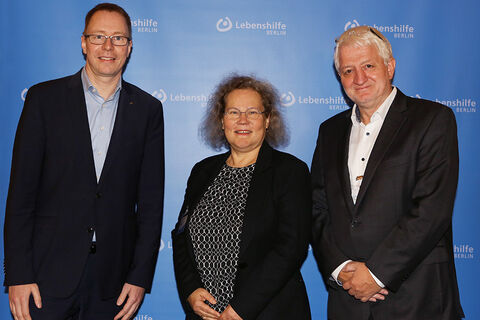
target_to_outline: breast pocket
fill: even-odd
[[[388,169],[405,166],[406,165],[410,163],[410,157],[406,155],[404,156],[400,156],[384,159],[379,165],[378,169]]]

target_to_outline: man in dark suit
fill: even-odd
[[[329,292],[328,319],[436,319],[459,319],[464,316],[459,299],[452,247],[452,213],[458,177],[458,151],[455,119],[452,110],[434,102],[407,97],[391,84],[395,69],[390,42],[377,30],[366,25],[345,31],[337,41],[335,53],[335,66],[346,94],[355,104],[353,109],[339,114],[321,124],[312,164],[313,208],[313,250]]]
[[[16,319],[130,319],[142,301],[145,291],[150,291],[160,240],[163,205],[164,171],[163,116],[161,103],[150,95],[122,80],[122,72],[132,48],[130,18],[122,8],[116,5],[105,3],[98,5],[87,14],[81,42],[86,61],[85,67],[74,75],[38,84],[30,88],[19,123],[14,146],[12,168],[5,220],[5,283],[8,287],[11,311]]]

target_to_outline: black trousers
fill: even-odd
[[[70,297],[64,298],[50,297],[42,293],[41,286],[40,291],[42,302],[42,308],[38,309],[35,305],[32,296],[29,303],[30,313],[33,320],[112,320],[116,314],[120,311],[123,306],[116,306],[117,297],[106,300],[101,299],[100,297],[96,274],[96,255],[92,252],[88,258],[85,269],[78,287]]]

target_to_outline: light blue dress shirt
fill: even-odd
[[[115,119],[118,107],[121,85],[121,81],[119,81],[113,94],[108,99],[103,99],[99,94],[97,90],[90,81],[84,67],[81,76],[86,103],[91,140],[94,159],[97,182],[99,181],[105,160],[112,133],[114,127]]]
[[[106,99],[103,99],[90,81],[84,67],[81,76],[85,99],[89,125],[97,182],[99,181],[104,164],[110,141],[114,126],[118,105],[121,87],[121,80],[119,81],[113,94]],[[94,243],[96,240],[96,232],[95,230],[92,240]]]

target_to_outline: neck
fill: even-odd
[[[364,109],[357,106],[359,109],[360,115],[360,119],[363,124],[367,125],[370,121],[371,118],[373,114],[378,108],[372,110],[370,109]]]
[[[258,153],[259,155],[260,145],[259,147],[251,151],[247,152],[239,152],[235,150],[232,149],[230,155],[226,161],[227,165],[231,166],[232,167],[245,167],[250,165],[256,162],[257,161]]]
[[[376,106],[374,107],[366,105],[361,106],[357,104],[357,107],[359,111],[360,115],[360,119],[363,124],[367,125],[370,121],[372,116],[380,107],[387,99],[388,97],[391,93],[394,87],[390,87],[390,90],[383,95],[382,99],[380,99],[381,102]]]
[[[102,98],[107,99],[113,94],[117,86],[117,85],[121,78],[121,73],[112,77],[97,76],[87,65],[85,69],[89,79],[93,86],[95,87]]]

